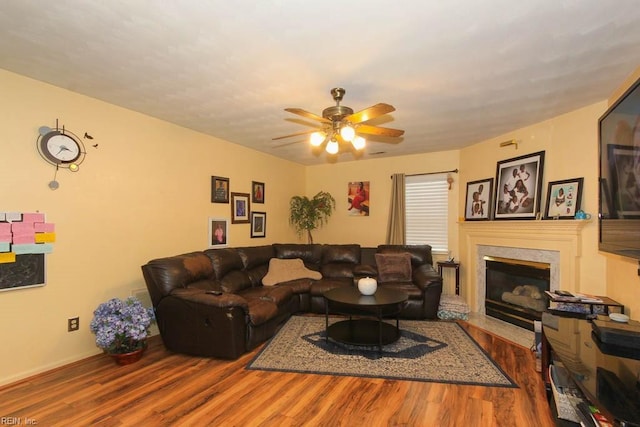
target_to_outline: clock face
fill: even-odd
[[[67,163],[71,163],[77,160],[80,156],[81,152],[80,147],[77,141],[69,135],[63,134],[58,131],[52,131],[42,136],[40,143],[40,148],[42,153],[47,160],[55,164]]]

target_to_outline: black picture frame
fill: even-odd
[[[232,224],[250,223],[250,195],[247,193],[241,193],[231,192],[231,219]]]
[[[615,214],[615,218],[637,219],[640,218],[640,195],[639,197],[640,190],[635,172],[640,161],[640,147],[627,145],[608,144],[607,149],[610,175],[611,177],[611,195],[613,208],[612,212]]]
[[[266,237],[266,216],[267,216],[266,212],[251,212],[251,238],[262,238]]]
[[[494,210],[494,220],[535,219],[539,217],[544,165],[545,151],[533,153],[497,162]]]
[[[544,219],[574,219],[576,212],[580,210],[581,206],[582,191],[584,178],[575,178],[557,181],[548,182],[545,212]]]
[[[264,203],[265,199],[265,184],[262,182],[252,181],[252,192],[251,190],[252,203]]]
[[[466,187],[465,206],[465,221],[475,221],[490,220],[492,217],[492,206],[493,186],[494,178],[487,178],[485,179],[469,182],[468,182]]]
[[[222,177],[216,176],[211,176],[211,203],[229,203],[229,195],[230,183],[229,178]]]

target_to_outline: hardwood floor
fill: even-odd
[[[466,323],[460,323],[518,385],[517,389],[375,379],[258,371],[243,369],[259,349],[233,361],[198,358],[167,352],[158,336],[153,338],[142,360],[130,366],[117,366],[108,356],[100,355],[0,388],[0,416],[2,424],[52,426],[167,426],[171,425],[266,426],[553,426],[541,376],[535,370],[535,358],[530,350],[511,343]]]

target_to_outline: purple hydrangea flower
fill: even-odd
[[[145,308],[137,298],[131,296],[125,300],[114,298],[104,303],[100,304],[94,312],[94,317],[90,324],[90,329],[96,336],[96,345],[109,353],[126,353],[134,351],[145,346],[151,324],[155,322],[155,316],[152,308]]]

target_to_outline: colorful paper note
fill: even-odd
[[[5,212],[5,220],[10,222],[13,221],[21,221],[22,217],[22,214],[18,212]]]
[[[13,252],[0,252],[0,264],[3,263],[12,263],[16,261],[16,254]]]
[[[52,244],[46,243],[41,244],[13,244],[11,249],[14,253],[18,255],[27,254],[40,254],[51,253],[53,248]]]
[[[34,228],[35,232],[54,232],[55,230],[55,225],[52,223],[34,223]]]
[[[33,223],[16,222],[12,222],[14,223],[11,223],[11,228],[12,232],[14,235],[19,234],[23,234],[34,233],[34,227]]]
[[[36,238],[34,233],[30,234],[18,235],[13,236],[12,242],[14,245],[17,244],[32,244],[36,243]]]
[[[44,214],[40,213],[23,213],[22,216],[22,222],[29,223],[42,223],[46,220]]]
[[[35,236],[35,243],[51,243],[55,242],[55,237],[56,237],[55,233],[36,233]]]

